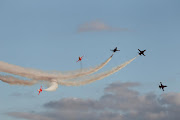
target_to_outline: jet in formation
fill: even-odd
[[[164,92],[164,88],[168,86],[162,84],[162,82],[160,82],[159,88],[163,90]]]
[[[121,51],[117,49],[117,47],[114,49],[110,51],[113,51],[115,53],[117,51]]]
[[[77,62],[81,61],[84,56],[80,57],[79,58]]]
[[[38,96],[42,91],[42,85],[41,88],[37,90],[39,92]]]
[[[140,51],[142,50],[138,49],[139,51],[139,55],[144,55],[145,57],[144,52],[147,50]]]

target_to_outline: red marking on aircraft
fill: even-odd
[[[79,56],[79,60],[77,62],[81,61],[84,56],[80,57]]]
[[[39,92],[38,96],[42,91],[42,85],[41,88],[36,91],[40,91]]]

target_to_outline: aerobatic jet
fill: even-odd
[[[163,90],[164,92],[164,88],[168,86],[162,84],[162,82],[160,82],[159,88]]]
[[[114,49],[110,51],[113,51],[115,53],[117,51],[121,51],[117,49],[117,47]]]
[[[142,50],[137,49],[139,50],[139,55],[144,55],[145,57],[144,52],[147,50],[140,51]]]
[[[38,96],[42,91],[42,85],[41,88],[37,90],[39,92]]]
[[[79,58],[77,62],[81,61],[84,56],[80,57]]]

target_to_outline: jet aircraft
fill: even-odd
[[[168,86],[162,84],[162,82],[160,82],[159,88],[163,90],[164,92],[164,88]]]
[[[145,57],[144,52],[147,50],[140,51],[142,50],[137,49],[139,50],[139,55],[144,55]]]
[[[84,56],[80,57],[79,58],[77,62],[81,61]]]
[[[42,85],[41,88],[37,90],[39,92],[38,96],[42,91]]]
[[[114,49],[110,51],[113,51],[115,53],[117,51],[121,51],[117,49],[117,47]]]

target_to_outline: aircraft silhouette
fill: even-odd
[[[80,57],[79,58],[77,62],[81,61],[83,57],[84,56]]]
[[[110,51],[116,52],[117,51],[121,51],[117,49],[117,47],[114,49]]]
[[[163,90],[164,92],[164,88],[168,86],[162,84],[162,82],[160,82],[159,88]]]
[[[139,50],[139,55],[144,55],[145,57],[144,52],[147,50],[140,51],[142,50],[137,49]]]
[[[39,92],[38,96],[42,91],[42,85],[41,88],[37,90]]]

